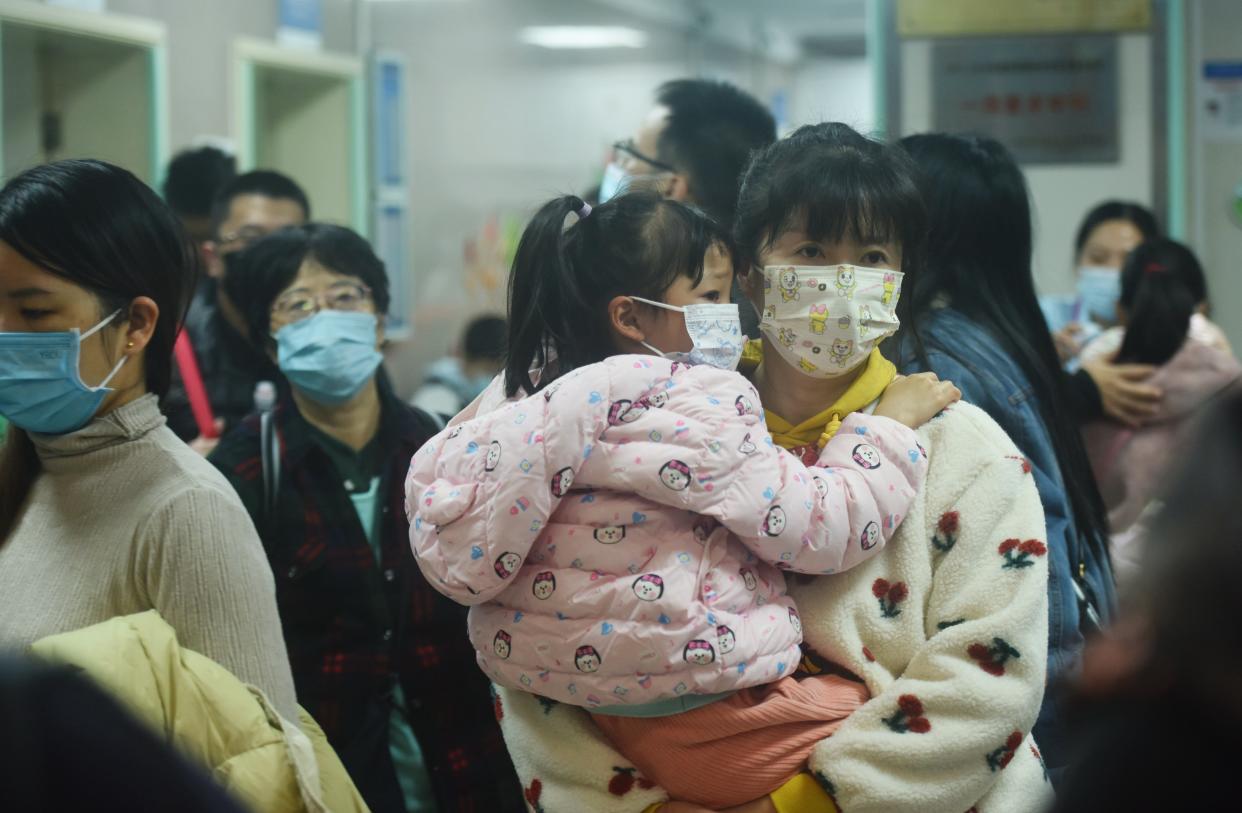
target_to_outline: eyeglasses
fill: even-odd
[[[255,225],[247,225],[233,232],[219,235],[218,243],[223,246],[230,246],[237,245],[243,248],[250,243],[271,233],[271,229]]]
[[[370,289],[365,285],[353,283],[337,283],[321,294],[315,294],[305,290],[296,290],[289,292],[276,301],[271,308],[271,313],[287,323],[300,321],[318,312],[322,309],[342,311],[365,311],[373,306]]]
[[[639,150],[632,139],[625,139],[627,140],[617,142],[613,145],[613,149],[645,163],[659,170],[670,172],[677,172],[676,168],[669,164],[660,161],[645,154]]]

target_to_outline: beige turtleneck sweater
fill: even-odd
[[[260,541],[242,502],[221,474],[167,429],[156,398],[150,394],[96,419],[76,432],[58,436],[31,435],[43,465],[11,534],[0,545],[0,648],[22,648],[46,636],[82,628],[113,617],[156,609],[176,631],[180,645],[210,657],[244,681],[261,688],[286,719],[297,720],[295,692],[276,604],[274,580]]]

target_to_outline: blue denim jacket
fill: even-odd
[[[963,399],[983,409],[1000,425],[1029,460],[1044,510],[1049,551],[1049,632],[1048,671],[1049,685],[1076,672],[1080,666],[1085,627],[1073,582],[1073,574],[1081,568],[1084,581],[1104,624],[1110,619],[1116,600],[1110,562],[1080,541],[1049,433],[1039,413],[1038,399],[1045,394],[1036,393],[1017,363],[1004,353],[987,330],[951,308],[937,309],[920,321],[919,329],[932,370],[941,378],[950,380],[961,390]],[[1034,734],[1050,768],[1060,767],[1067,757],[1063,731],[1065,721],[1054,692],[1046,696]],[[903,373],[924,372],[924,366],[909,352],[900,365]],[[1077,432],[1077,426],[1053,427],[1057,431]]]

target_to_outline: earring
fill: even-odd
[[[131,349],[135,346],[133,341],[129,341],[127,345],[127,349]]]

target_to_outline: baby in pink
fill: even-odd
[[[541,392],[447,429],[414,456],[406,485],[412,549],[427,580],[448,596],[471,607],[468,630],[483,670],[500,684],[593,710],[652,716],[690,710],[744,688],[773,682],[792,674],[800,659],[801,625],[781,571],[832,575],[878,553],[903,518],[926,474],[926,460],[911,429],[888,418],[853,413],[824,448],[816,467],[775,446],[765,427],[757,392],[742,375],[704,365],[691,367],[650,356],[616,356],[568,373]]]

